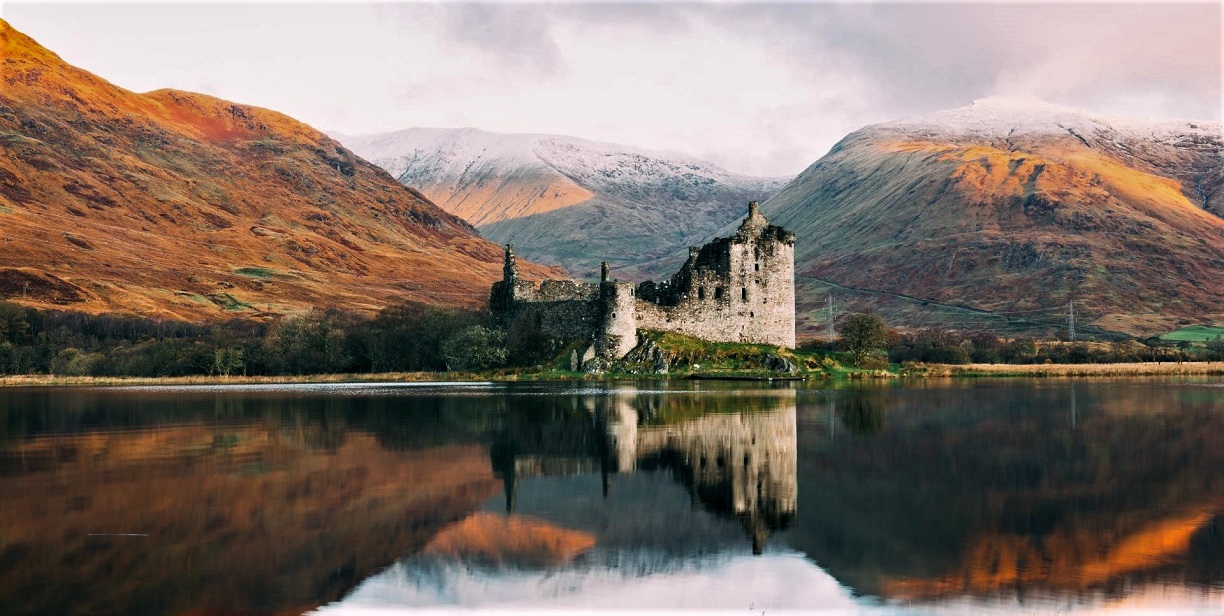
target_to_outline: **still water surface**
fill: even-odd
[[[1184,380],[982,380],[818,389],[811,385],[672,382],[624,384],[421,384],[0,390],[0,614],[382,614],[424,610],[617,611],[691,608],[754,615],[807,611],[858,614],[1224,613],[1224,381]]]

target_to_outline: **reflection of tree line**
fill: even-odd
[[[47,390],[33,391],[0,390],[0,456],[20,442],[41,435],[77,434],[97,431],[132,430],[201,423],[218,426],[260,423],[313,449],[331,450],[343,444],[348,429],[372,433],[387,450],[404,450],[458,442],[483,442],[504,423],[504,416],[519,407],[530,406],[529,400],[512,401],[501,396],[448,398],[437,396],[389,397],[345,397],[241,392],[237,393],[108,393],[95,390]]]
[[[204,613],[298,613],[340,598],[366,577],[422,547],[443,528],[467,516],[501,489],[489,466],[486,447],[474,443],[423,447],[410,451],[389,451],[367,432],[350,428],[349,418],[326,409],[284,415],[265,409],[258,420],[201,421],[201,417],[133,430],[38,436],[20,442],[0,465],[0,492],[6,495],[0,513],[0,614],[123,613],[127,614]],[[106,534],[128,532],[144,536],[113,537]]]
[[[1222,583],[1220,526],[1224,518],[1224,451],[1224,416],[1220,416],[1218,397],[1195,403],[1180,393],[1081,385],[1014,391],[990,389],[845,390],[827,394],[827,401],[799,411],[813,426],[802,434],[804,455],[799,470],[804,524],[789,531],[781,540],[806,553],[859,593],[911,597],[1032,591],[1081,592],[1091,589],[1122,592],[1140,582],[1158,579],[1218,586]]]
[[[760,553],[769,534],[789,526],[796,510],[796,428],[794,390],[778,390],[765,395],[736,397],[718,396],[637,394],[632,391],[582,400],[582,409],[546,418],[515,415],[502,436],[495,441],[490,452],[495,471],[504,480],[508,511],[515,510],[519,482],[531,476],[601,473],[605,497],[609,496],[612,474],[667,468],[693,495],[695,500],[718,514],[730,515],[741,521],[752,540],[754,552]]]

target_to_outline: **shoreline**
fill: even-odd
[[[1096,364],[997,364],[927,365],[924,376],[971,377],[1039,377],[1044,378],[1169,376],[1201,376],[1224,375],[1224,361],[1210,362],[1159,362]]]
[[[270,376],[105,377],[46,375],[41,374],[0,376],[0,388],[39,387],[84,387],[183,385],[231,385],[396,382],[483,382],[604,380],[619,381],[649,379],[791,381],[846,379],[861,380],[948,378],[1055,378],[1177,376],[1224,376],[1224,362],[1166,362],[1161,363],[1077,364],[924,364],[905,367],[895,373],[876,370],[851,371],[844,375],[760,373],[756,375],[728,375],[693,373],[680,373],[668,375],[589,374],[550,372],[506,372],[484,373],[406,372],[329,374]]]

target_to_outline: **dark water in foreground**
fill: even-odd
[[[806,611],[838,613],[1224,613],[1224,380],[976,381],[828,390],[721,383],[399,385],[0,390],[0,614],[260,614],[265,613],[382,614],[421,610],[618,611],[693,608],[741,615]]]

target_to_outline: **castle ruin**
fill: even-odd
[[[508,325],[527,309],[538,315],[542,331],[556,338],[591,339],[597,356],[610,361],[622,358],[638,344],[638,330],[671,331],[710,341],[768,344],[791,348],[795,347],[794,260],[795,234],[768,222],[755,201],[749,204],[748,213],[735,234],[689,250],[688,260],[667,282],[646,281],[636,285],[611,279],[606,261],[603,265],[599,284],[562,280],[545,280],[540,283],[519,279],[513,247],[507,244],[503,279],[492,286],[490,309]]]

